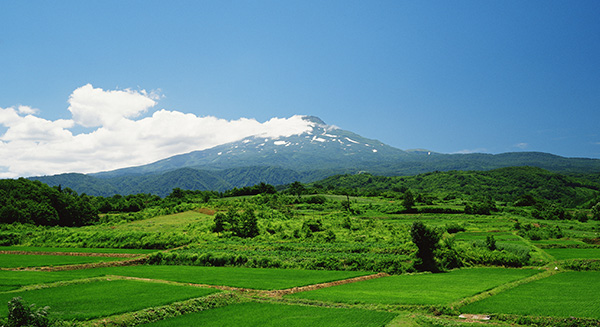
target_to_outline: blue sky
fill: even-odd
[[[201,118],[214,117],[226,131],[247,117],[254,128],[270,121],[294,125],[293,115],[315,115],[329,123],[402,149],[423,148],[442,153],[541,151],[569,157],[600,157],[600,2],[596,1],[164,1],[0,1],[0,111],[0,177],[69,171],[89,172],[157,160],[159,156],[191,150],[180,143],[193,141],[192,136],[172,135],[161,141],[156,133],[146,138],[156,142],[124,144],[109,154],[98,149],[112,142],[108,136],[101,142],[91,136],[111,133],[101,124],[113,121],[85,115],[82,110],[124,110],[118,93],[129,94],[136,110],[122,117],[134,122],[150,119],[157,111],[209,123]],[[87,153],[76,166],[69,166],[63,157],[70,155],[64,147]],[[130,146],[145,147],[144,152],[155,155],[133,159],[117,155],[120,151],[131,154]],[[60,146],[59,141],[69,142],[79,134],[87,146]],[[16,169],[35,160],[37,168],[47,163],[52,169]],[[197,142],[200,148],[231,139],[221,135],[210,142]],[[114,154],[103,167],[88,162],[108,157]],[[122,130],[112,133],[114,141],[128,137]],[[84,123],[84,119],[99,119],[97,124]],[[114,95],[107,103],[96,100]],[[54,140],[43,139],[47,131]],[[105,106],[92,107],[99,101]]]

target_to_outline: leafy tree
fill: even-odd
[[[251,238],[259,235],[259,231],[258,227],[257,218],[253,210],[246,210],[239,218],[237,227],[234,231],[234,235],[245,238]]]
[[[405,210],[410,210],[413,208],[415,204],[415,200],[413,195],[411,191],[409,190],[408,190],[404,193],[402,205],[407,209]]]
[[[246,238],[251,238],[259,235],[259,231],[257,218],[253,210],[247,208],[241,215],[234,210],[230,210],[227,214],[219,213],[216,214],[214,220],[214,224],[211,229],[212,231],[217,233],[230,232],[230,235]]]
[[[419,270],[434,271],[439,271],[435,259],[435,251],[438,249],[441,236],[435,229],[429,228],[419,221],[415,221],[411,227],[411,235],[412,241],[418,248],[416,256],[420,261],[415,264],[415,268]]]
[[[214,220],[214,224],[212,228],[212,231],[216,233],[220,233],[224,231],[229,230],[229,224],[227,216],[224,214],[219,212],[215,214]]]
[[[486,238],[486,247],[491,251],[497,250],[496,241],[493,235],[488,235]]]
[[[600,220],[600,202],[593,207],[592,208],[591,213],[592,211],[592,219],[596,220]]]
[[[300,182],[296,181],[291,184],[290,183],[289,192],[298,196],[299,198],[305,191],[305,187]]]
[[[168,197],[174,198],[181,199],[185,196],[185,192],[180,188],[174,188],[171,193],[170,193]]]

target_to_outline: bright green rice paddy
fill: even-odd
[[[27,291],[0,293],[0,303],[6,303],[14,297],[21,297],[30,304],[38,304],[38,306],[49,306],[51,315],[60,319],[69,320],[84,320],[143,309],[149,307],[163,305],[178,301],[205,296],[217,292],[218,290],[187,286],[128,280],[113,280],[111,281],[100,281]],[[0,306],[0,316],[6,317],[8,313],[6,306]]]
[[[574,316],[600,319],[600,272],[593,271],[585,272],[566,272],[519,286],[499,294],[471,304],[461,308],[461,312],[472,313],[499,313],[525,315],[568,317]]]
[[[454,270],[448,273],[430,274],[400,275],[381,278],[294,294],[289,296],[294,297],[331,302],[352,303],[369,303],[423,305],[446,304],[471,296],[509,282],[525,278],[538,273],[538,270],[526,269],[484,268]]]
[[[30,267],[38,267],[53,266],[104,262],[111,261],[126,260],[123,258],[106,257],[86,256],[53,255],[29,255],[7,254],[0,254],[0,267],[5,268]]]
[[[397,315],[392,313],[352,309],[326,308],[294,305],[248,302],[185,315],[179,317],[145,325],[150,327],[185,326],[259,326],[263,327],[274,326],[298,327],[311,326],[327,327],[332,326],[349,327],[356,326],[367,327],[384,326]]]

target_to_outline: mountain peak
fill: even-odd
[[[315,123],[319,125],[327,125],[324,121],[319,118],[315,116],[303,116],[302,119],[306,121]]]

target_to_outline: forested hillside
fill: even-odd
[[[70,189],[58,187],[53,188],[38,181],[32,181],[22,178],[15,180],[0,180],[0,223],[27,223],[52,226],[56,225],[67,226],[80,226],[88,224],[97,220],[97,212],[92,206],[91,198],[85,195],[80,196]]]
[[[486,171],[458,171],[426,173],[414,176],[404,176],[390,177],[367,174],[341,175],[333,176],[313,184],[320,187],[336,189],[346,189],[349,194],[364,195],[384,194],[386,192],[403,192],[409,189],[414,192],[435,194],[442,197],[458,197],[465,195],[474,198],[482,198],[489,197],[497,201],[516,202],[521,199],[531,197],[556,203],[567,207],[584,206],[592,205],[598,202],[600,191],[600,184],[596,180],[595,174],[585,179],[585,175],[571,176],[550,172],[541,168],[529,167],[512,167]]]

